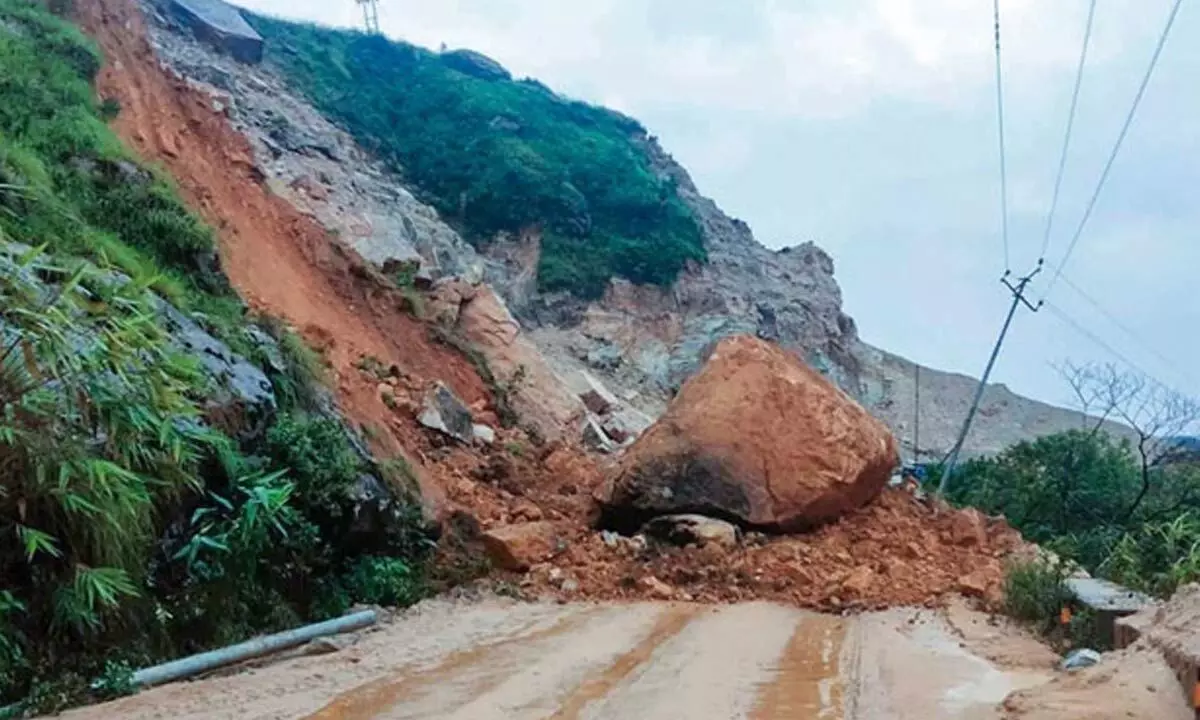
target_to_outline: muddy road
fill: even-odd
[[[945,719],[998,717],[995,707],[1009,692],[1049,681],[1053,654],[1018,634],[1005,635],[969,611],[898,610],[844,618],[762,603],[722,606],[672,604],[588,605],[517,604],[498,601],[470,604],[438,601],[427,603],[348,641],[343,649],[324,655],[301,655],[202,680],[162,687],[111,704],[69,712],[72,720],[156,719],[469,720],[731,720]]]

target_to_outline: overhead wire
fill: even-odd
[[[1059,280],[1079,241],[1093,213],[1140,105],[1179,12],[1183,0],[1175,0],[1166,23],[1157,43],[1149,65],[1142,79],[1130,109],[1081,220],[1072,237],[1067,249],[1042,297],[1044,302]]]
[[[1180,380],[1191,382],[1190,374],[1168,356],[1160,351],[1141,334],[1118,317],[1093,296],[1082,288],[1064,273],[1060,280],[1070,289],[1112,324],[1136,342],[1140,348],[1151,354],[1176,374]]]
[[[1060,160],[1058,167],[1042,245],[1039,255],[1039,260],[1044,260],[1050,244],[1053,226],[1068,158],[1078,104],[1094,22],[1097,0],[1091,0],[1085,25],[1083,40],[1068,116]]]
[[[994,18],[996,95],[998,119],[998,136],[1000,167],[1000,190],[1002,237],[1005,274],[1011,270],[1009,238],[1007,175],[1005,125],[1001,48],[1001,32],[999,0],[993,0]]]
[[[1054,304],[1047,301],[1044,306],[1046,310],[1087,339],[1132,369],[1166,388],[1167,384],[1158,380],[1150,373],[1106,342],[1095,333],[1085,327],[1066,313],[1063,309]]]

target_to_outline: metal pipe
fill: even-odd
[[[368,610],[327,621],[298,628],[259,638],[217,650],[202,653],[140,670],[134,673],[133,681],[136,686],[149,687],[185,678],[223,666],[270,654],[299,645],[319,637],[348,632],[372,625],[378,620],[375,610]]]

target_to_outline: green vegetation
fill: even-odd
[[[986,512],[1004,515],[1025,537],[1078,564],[1091,573],[1155,595],[1166,596],[1182,583],[1200,579],[1200,467],[1191,461],[1158,462],[1150,469],[1148,489],[1143,493],[1142,461],[1131,441],[1114,439],[1102,432],[1074,431],[1019,444],[995,457],[968,462],[955,476],[948,494],[953,503],[978,507]]]
[[[422,593],[427,545],[417,509],[391,497],[372,462],[357,454],[340,423],[316,415],[320,358],[277,324],[266,324],[279,343],[262,342],[264,332],[250,322],[216,265],[211,232],[184,208],[169,183],[136,163],[102,121],[120,108],[95,100],[90,82],[100,63],[92,43],[35,0],[0,0],[0,407],[0,706],[20,701],[25,712],[49,712],[77,702],[130,692],[131,669],[342,611],[354,602],[409,603]],[[166,334],[154,292],[166,299],[267,371],[280,407],[263,426],[226,426],[217,382]],[[360,501],[366,487],[384,496],[378,504]]]
[[[270,57],[315,104],[406,175],[432,203],[476,242],[487,242],[499,232],[517,233],[535,225],[544,232],[539,281],[544,290],[569,290],[582,296],[598,296],[614,274],[642,284],[670,284],[688,259],[705,259],[701,230],[672,183],[656,176],[637,140],[646,132],[636,121],[605,109],[562,98],[533,80],[517,81],[476,72],[456,54],[439,54],[384,38],[253,16],[249,20],[267,40]]]

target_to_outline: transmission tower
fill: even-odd
[[[368,34],[382,34],[379,25],[377,0],[355,0],[362,8],[366,30]]]

